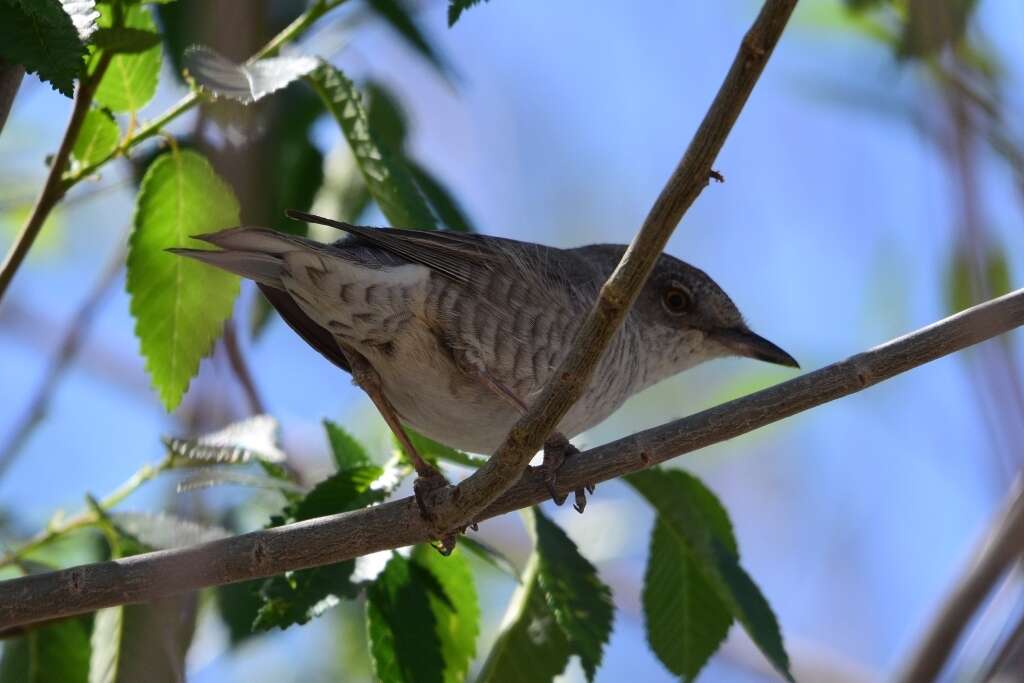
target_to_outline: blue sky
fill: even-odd
[[[413,153],[454,188],[477,224],[489,233],[561,246],[630,240],[709,103],[757,6],[749,2],[544,3],[494,0],[471,10],[449,31],[439,2],[420,17],[458,74],[455,88],[439,80],[384,28],[367,28],[335,61],[354,75],[372,75],[393,86],[412,111]],[[934,147],[903,119],[828,100],[820,93],[874,91],[903,102],[922,101],[918,79],[864,39],[831,29],[823,22],[837,2],[804,2],[716,164],[727,182],[710,186],[683,220],[667,251],[706,270],[729,292],[753,326],[812,370],[945,316],[943,285],[957,208],[949,175]],[[976,543],[1009,482],[999,471],[964,357],[945,358],[873,389],[674,462],[703,476],[732,512],[746,565],[773,603],[797,664],[824,663],[867,681],[882,678],[900,663]],[[162,452],[156,436],[176,428],[148,391],[122,287],[105,302],[80,362],[65,376],[48,416],[0,487],[0,504],[39,525],[56,507],[78,508],[84,491],[104,493]],[[0,315],[0,436],[11,428],[43,373],[55,338],[131,222],[131,191],[125,186],[61,212],[10,293],[19,310],[38,311],[47,324],[25,332]],[[560,509],[554,516],[599,564],[622,609],[600,680],[672,680],[645,647],[639,604],[650,516],[622,485],[602,486],[585,517]],[[271,412],[282,421],[288,450],[322,464],[321,418],[337,418],[379,446],[385,434],[364,397],[280,323],[259,343],[244,346]],[[719,361],[664,383],[631,401],[620,413],[579,440],[592,445],[680,416],[794,373],[746,361]],[[68,102],[32,80],[23,88],[0,144],[0,181],[7,187],[37,188],[68,111]],[[289,680],[289,656],[299,648],[315,662],[333,630],[317,625],[279,635],[239,658],[222,657],[213,627],[193,658],[194,680],[244,680],[258,670],[266,680]],[[1006,249],[1014,274],[1024,271],[1021,200],[997,160],[985,159],[981,172],[986,219]],[[1024,6],[1005,0],[983,1],[979,27],[1007,60],[1011,112],[1023,110]],[[704,680],[761,680],[758,656],[735,634]],[[485,525],[480,536],[522,553],[524,539],[513,518]],[[492,576],[484,581],[487,624],[496,628],[511,588]],[[224,364],[204,362],[201,380],[238,398]],[[153,486],[127,505],[152,510],[167,505],[166,487]],[[334,125],[325,121],[316,134],[326,151],[340,143]],[[167,75],[150,115],[174,100],[176,92]],[[236,492],[202,493],[210,505],[239,498]],[[0,244],[10,240],[12,221],[0,217]]]

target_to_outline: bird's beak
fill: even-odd
[[[799,368],[799,364],[792,356],[775,344],[744,327],[719,330],[713,333],[712,337],[731,351],[737,355],[776,364],[795,368]]]

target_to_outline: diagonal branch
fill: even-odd
[[[602,288],[593,309],[579,331],[567,356],[537,399],[513,427],[502,445],[485,465],[451,491],[433,509],[436,527],[442,531],[458,528],[473,518],[519,479],[531,458],[586,389],[607,345],[617,330],[661,254],[675,227],[712,177],[712,165],[760,76],[791,15],[797,0],[766,0],[759,15],[743,39],[729,71],[693,139],[651,209],[641,228],[614,271]]]
[[[430,540],[432,532],[411,496],[358,511],[309,520],[182,549],[162,551],[0,582],[0,631],[17,626],[121,604],[144,602],[201,588],[259,578],[340,561]],[[728,439],[861,390],[923,364],[1024,325],[1024,292],[1022,288],[858,355],[750,395],[587,451],[569,460],[560,472],[560,486],[570,491],[589,482],[603,482]],[[542,473],[531,471],[474,519],[480,521],[547,500],[548,496]]]

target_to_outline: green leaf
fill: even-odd
[[[647,636],[653,650],[669,670],[685,680],[692,681],[724,640],[733,621],[731,613],[718,597],[687,548],[664,521],[658,520],[652,533],[650,552],[643,590],[643,601]]]
[[[966,31],[967,25],[977,5],[977,0],[909,0],[907,16],[903,29],[898,48],[899,55],[905,57],[920,58],[932,55],[947,45],[958,43]]]
[[[359,587],[350,581],[355,564],[352,560],[331,565],[303,570],[267,579],[260,590],[260,604],[253,628],[259,630],[267,630],[276,627],[284,629],[291,625],[304,623],[336,604],[342,598],[356,596]],[[271,521],[272,526],[361,508],[384,499],[387,494],[387,490],[371,488],[383,473],[383,469],[375,466],[362,466],[342,470],[322,481],[304,497],[287,505],[280,515],[274,516]]]
[[[283,630],[294,624],[303,624],[318,616],[328,609],[337,605],[342,598],[355,598],[361,588],[350,580],[355,567],[354,559],[338,563],[294,572],[266,579],[259,591],[259,606],[251,627],[253,631],[266,631],[277,627]]]
[[[450,230],[460,232],[476,232],[475,228],[460,204],[446,187],[429,171],[417,162],[410,160],[407,163],[417,185],[429,203],[441,224]]]
[[[253,63],[239,64],[228,59],[209,48],[196,46],[186,49],[184,56],[186,67],[197,83],[217,96],[226,97],[247,104],[253,103],[303,77],[318,67],[319,61],[312,57],[298,56],[274,57],[260,60]]]
[[[981,264],[974,263],[974,257],[967,246],[962,244],[955,247],[946,275],[946,296],[947,306],[950,312],[958,312],[989,298],[1000,296],[1010,291],[1012,279],[1009,262],[1003,245],[995,244],[990,245]]]
[[[367,590],[366,615],[371,655],[377,679],[383,683],[404,683],[411,680],[420,683],[443,683],[445,679],[445,664],[443,647],[434,610],[435,601],[447,599],[442,586],[428,570],[398,554],[394,554],[383,571]]]
[[[458,683],[465,680],[476,651],[475,643],[479,633],[480,611],[472,572],[464,555],[457,549],[446,558],[429,546],[421,545],[414,550],[412,558],[414,563],[427,570],[439,583],[443,591],[443,595],[433,592],[427,593],[436,624],[444,662],[444,682],[449,683]]]
[[[505,555],[491,546],[468,536],[463,536],[458,542],[460,547],[476,556],[491,566],[513,578],[518,582],[522,581],[519,571],[513,562]]]
[[[89,669],[88,683],[133,683],[140,680],[149,683],[177,683],[184,679],[184,661],[195,628],[198,600],[196,592],[144,604],[101,609],[96,612],[91,641],[92,652]]]
[[[5,0],[0,3],[0,60],[10,63],[23,65],[28,72],[37,74],[42,81],[50,83],[56,90],[68,97],[73,95],[74,81],[83,71],[86,48],[72,18],[65,10],[59,0]]]
[[[568,641],[571,651],[579,656],[588,680],[592,680],[602,659],[603,647],[609,640],[613,623],[613,607],[610,588],[600,580],[596,568],[579,553],[575,545],[561,529],[538,510],[533,509],[533,532],[540,564],[538,580],[548,605]]]
[[[410,13],[408,7],[398,0],[368,0],[369,6],[379,15],[417,52],[439,72],[443,74],[448,70],[434,47],[430,44],[415,20]]]
[[[385,86],[377,81],[371,81],[366,85],[367,105],[367,115],[370,128],[378,141],[394,152],[403,152],[408,132],[408,119],[407,114],[395,95]]]
[[[338,425],[329,420],[323,420],[336,469],[340,471],[360,467],[370,466],[372,462],[362,445],[346,431]]]
[[[539,583],[540,561],[539,555],[535,552],[531,556],[524,572],[522,585],[517,588],[512,598],[500,632],[485,661],[477,679],[478,683],[534,683],[551,681],[565,670],[572,653],[565,636],[549,607]]]
[[[325,63],[306,78],[338,122],[352,150],[370,193],[392,226],[428,229],[436,227],[436,220],[406,167],[398,156],[380,142],[373,132],[359,94],[350,80],[339,70]]]
[[[135,54],[143,52],[160,44],[161,38],[159,34],[153,31],[138,28],[122,27],[113,28],[106,27],[97,29],[92,38],[93,44],[108,52],[115,54]]]
[[[203,246],[190,237],[239,224],[239,207],[233,193],[202,156],[194,151],[173,149],[159,157],[150,165],[141,183],[127,262],[127,289],[131,298],[131,310],[147,369],[166,409],[170,411],[179,404],[204,355],[208,354],[230,314],[239,289],[238,277],[167,252],[170,247]]]
[[[89,632],[91,619],[83,617],[58,621],[50,624],[31,628],[24,636],[5,641],[2,661],[0,661],[0,683],[84,683],[88,680],[90,651]]]
[[[112,58],[107,71],[100,83],[94,97],[97,102],[115,112],[137,112],[151,100],[156,91],[162,59],[162,50],[158,43],[149,48],[135,54],[117,54]],[[156,34],[157,29],[149,9],[141,5],[124,8],[124,28]],[[108,6],[101,6],[100,29],[113,29],[112,12]]]
[[[74,160],[83,165],[95,163],[109,156],[118,146],[120,135],[120,131],[117,124],[109,114],[100,110],[92,109],[86,115],[79,133],[72,149],[72,156]]]
[[[481,2],[481,0],[450,0],[448,10],[448,23],[449,27],[453,26],[461,16],[464,11]]]
[[[738,550],[727,513],[711,492],[693,476],[677,470],[650,469],[627,476],[626,481],[646,498],[658,513],[659,519],[687,549],[703,577],[714,590],[719,600],[742,625],[755,643],[782,676],[792,681],[788,659],[777,620],[770,606],[756,585],[740,566]]]
[[[227,629],[231,645],[235,646],[253,635],[253,626],[257,616],[260,603],[258,594],[265,581],[261,579],[219,586],[215,590],[216,601],[220,617]]]

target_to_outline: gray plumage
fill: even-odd
[[[236,228],[198,237],[221,251],[173,250],[256,281],[274,307],[305,340],[340,367],[349,369],[339,344],[362,354],[379,376],[383,392],[403,421],[422,433],[454,448],[491,454],[562,361],[601,286],[623,254],[623,245],[593,245],[569,250],[481,235],[369,228],[316,219],[349,232],[351,237],[329,245],[260,228]],[[789,354],[749,331],[732,301],[703,271],[663,254],[626,320],[605,351],[588,389],[558,427],[568,439],[602,421],[634,393],[703,361],[727,355],[744,355],[796,366]]]

